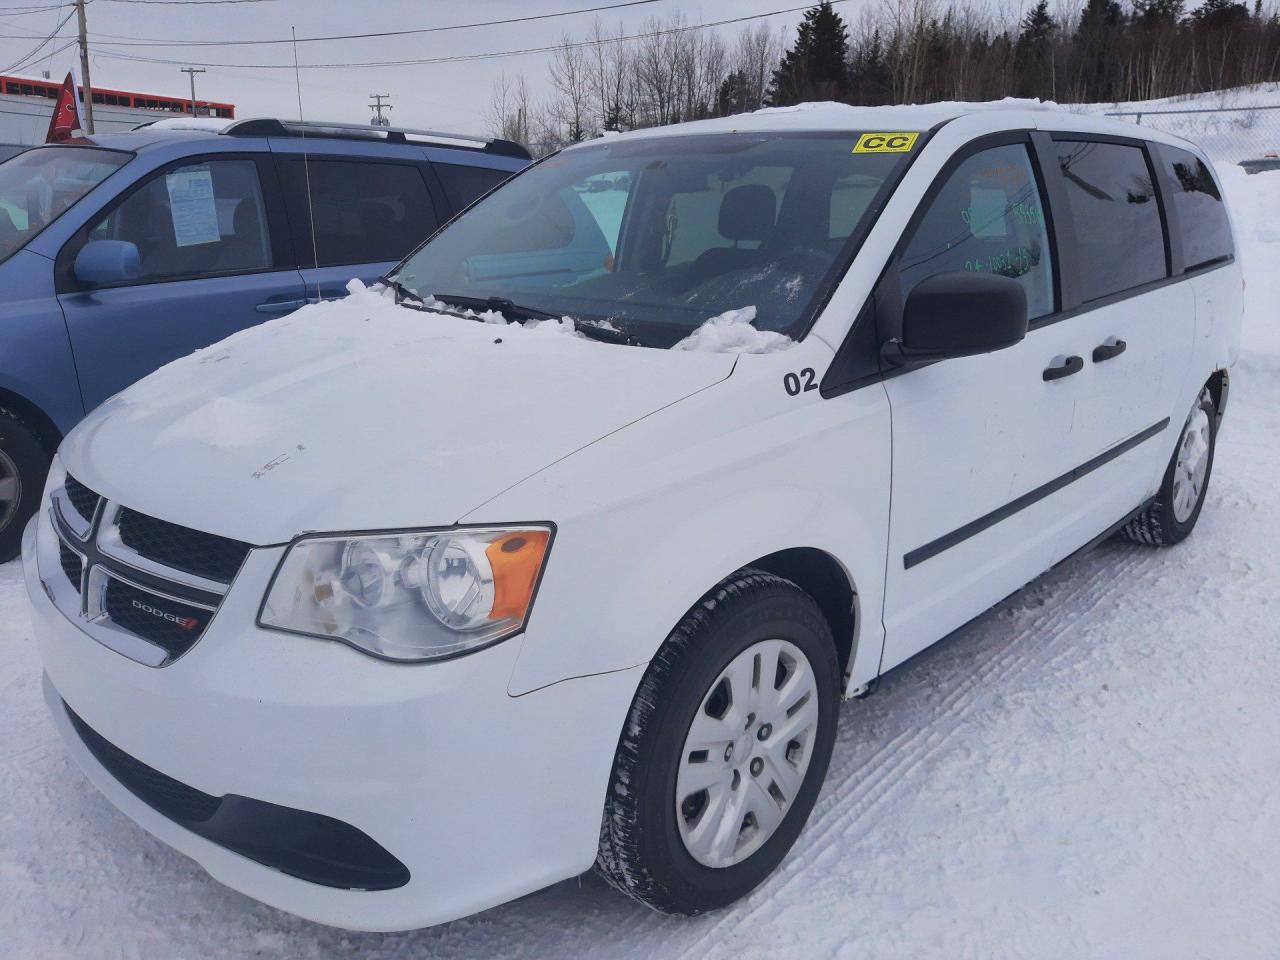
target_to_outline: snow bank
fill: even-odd
[[[781,333],[758,330],[752,323],[756,315],[755,305],[728,311],[706,321],[691,334],[673,346],[672,350],[745,354],[760,354],[776,352],[789,348],[795,342]]]

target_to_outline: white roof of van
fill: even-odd
[[[925,131],[944,122],[971,115],[1008,110],[1010,128],[1056,127],[1067,130],[1113,134],[1182,144],[1187,141],[1144,126],[1035,99],[1006,98],[998,101],[976,102],[942,102],[916,105],[856,106],[833,102],[815,102],[783,107],[765,108],[749,113],[639,130],[605,136],[630,139],[702,133],[856,130],[865,131]]]

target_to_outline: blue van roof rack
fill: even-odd
[[[331,122],[283,120],[275,118],[253,118],[234,122],[221,131],[222,135],[258,137],[311,137],[333,139],[371,140],[392,143],[420,144],[479,150],[487,153],[524,159],[532,159],[528,149],[514,141],[427,130]]]

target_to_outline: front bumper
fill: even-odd
[[[155,836],[197,861],[216,879],[256,899],[318,922],[354,929],[388,931],[428,926],[479,911],[583,872],[594,860],[605,793],[618,735],[643,668],[567,681],[515,698],[507,694],[508,683],[521,643],[543,642],[528,634],[465,657],[435,664],[403,665],[374,660],[340,644],[260,630],[254,625],[260,594],[283,550],[253,550],[202,639],[178,661],[160,669],[136,663],[96,642],[59,613],[45,590],[38,567],[36,538],[52,535],[46,518],[33,520],[24,537],[24,569],[51,712],[70,750],[95,784],[115,805]],[[385,890],[338,889],[283,874],[184,828],[130,791],[94,755],[62,706],[63,701],[98,735],[142,764],[214,798],[233,795],[331,818],[361,831],[407,867],[408,883]]]

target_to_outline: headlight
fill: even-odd
[[[307,537],[293,543],[284,557],[269,588],[258,621],[261,627],[343,641],[374,655],[398,661],[422,661],[452,656],[485,646],[518,632],[524,627],[549,546],[551,528],[533,525],[519,528],[468,528],[431,532],[409,532],[347,537]]]

